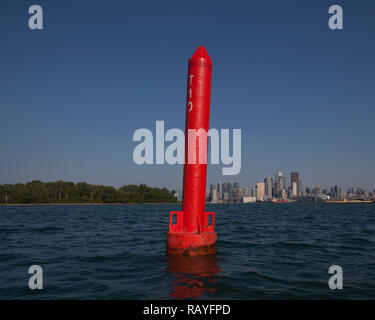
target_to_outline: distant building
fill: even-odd
[[[291,187],[292,193],[292,197],[297,197],[297,192],[298,188],[297,186],[297,182],[293,181],[292,184],[292,189]]]
[[[300,192],[299,183],[299,173],[297,172],[291,172],[291,186],[293,197],[296,197],[298,192]]]
[[[274,183],[273,193],[273,197],[278,198],[279,198],[281,193],[280,184],[277,182]]]
[[[333,189],[333,193],[335,198],[338,198],[339,196],[339,192],[338,187],[336,184]]]
[[[223,193],[222,182],[219,181],[218,184],[217,188],[218,192],[218,199],[221,200],[222,200],[223,196]]]
[[[281,198],[284,200],[287,200],[287,191],[284,189],[283,189],[281,194]]]
[[[233,187],[233,193],[234,195],[238,195],[240,186],[239,182],[234,182]]]
[[[273,190],[272,186],[273,182],[272,184],[272,180],[271,178],[267,176],[264,180],[265,186],[265,198],[268,199],[272,199],[272,190]]]
[[[277,198],[282,198],[282,191],[287,189],[286,184],[286,177],[283,176],[282,172],[278,172],[275,174],[274,185],[274,191],[273,196]]]
[[[257,184],[257,195],[256,197],[257,201],[264,201],[265,195],[265,184],[264,182],[260,182],[258,183]]]
[[[293,197],[293,193],[291,188],[289,187],[287,191],[287,196],[288,198],[292,198]]]
[[[228,183],[228,191],[227,191],[230,197],[233,195],[233,187],[231,183]]]
[[[354,189],[355,188],[349,188],[347,192],[347,195],[350,196],[354,195],[355,194]]]
[[[251,192],[251,196],[256,198],[257,196],[257,189],[258,188],[254,187]]]
[[[280,180],[281,181],[280,186],[281,186],[281,190],[286,190],[287,188],[286,177],[284,176],[282,176]]]
[[[218,192],[216,188],[214,187],[213,186],[211,193],[211,202],[213,203],[217,203],[218,201]]]
[[[209,202],[214,202],[214,200],[215,198],[217,202],[217,192],[216,188],[214,184],[211,184],[210,188],[209,199],[208,198]]]
[[[245,188],[239,188],[238,195],[241,199],[243,197],[244,189]]]

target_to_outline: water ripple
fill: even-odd
[[[169,211],[182,209],[180,205],[40,206],[0,207],[0,299],[221,299],[374,299],[375,281],[375,205],[339,205],[319,203],[292,203],[288,204],[258,204],[208,205],[206,210],[216,212],[216,230],[218,234],[218,252],[216,256],[198,259],[165,257],[165,236],[168,226]],[[33,263],[43,266],[44,289],[38,292],[29,290],[27,284],[29,276],[28,269]],[[329,290],[328,285],[328,267],[335,264],[341,265],[344,271],[344,290]]]

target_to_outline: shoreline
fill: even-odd
[[[95,205],[142,205],[169,204],[181,204],[179,203],[156,202],[158,203],[30,203],[24,204],[18,203],[4,204],[0,203],[0,207],[17,206],[77,206],[82,205],[86,206]]]
[[[182,202],[175,202],[171,203],[165,202],[154,202],[150,203],[28,203],[24,204],[20,203],[12,203],[8,204],[0,203],[0,207],[26,206],[99,206],[122,205],[182,205]],[[375,203],[375,201],[357,201],[353,202],[349,201],[324,201],[320,202],[308,201],[292,201],[286,203],[340,203],[338,204],[344,203],[348,204],[357,203],[355,204],[362,203]],[[271,203],[275,202],[262,202],[242,203],[238,202],[218,203],[214,203],[206,202],[205,205],[213,205],[232,204],[236,205],[245,204]]]

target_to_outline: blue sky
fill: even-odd
[[[210,166],[207,182],[239,180],[242,185],[250,186],[279,170],[290,176],[290,171],[299,171],[304,186],[327,186],[337,184],[345,188],[360,186],[368,190],[375,189],[375,153],[374,149],[375,53],[375,3],[371,1],[155,1],[20,1],[2,0],[0,8],[0,183],[26,182],[36,179],[51,181],[59,179],[117,186],[131,183],[178,188],[182,183],[182,166],[156,165],[136,166],[131,155],[136,144],[132,139],[133,132],[140,128],[154,129],[156,120],[164,120],[166,128],[184,128],[187,69],[187,61],[199,45],[205,46],[213,62],[211,113],[210,126],[216,128],[242,128],[242,170],[239,176],[221,176],[221,165]],[[34,32],[28,28],[28,7],[33,4],[40,4],[44,11],[44,30]],[[328,7],[333,4],[342,5],[344,12],[344,30],[331,31],[328,27]]]

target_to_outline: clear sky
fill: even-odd
[[[216,128],[242,128],[242,170],[239,176],[221,176],[221,165],[210,166],[208,174],[208,182],[239,180],[241,185],[250,186],[279,170],[290,176],[290,171],[299,171],[303,186],[327,186],[337,184],[345,188],[361,186],[367,190],[375,189],[375,150],[374,146],[375,92],[375,1],[296,1],[201,1],[161,0],[145,1],[79,1],[75,0],[45,1],[1,0],[0,5],[0,183],[26,182],[37,179],[44,181],[62,180],[119,186],[132,183],[177,188],[182,184],[182,166],[159,165],[137,166],[133,161],[132,154],[136,143],[132,141],[133,132],[140,128],[154,129],[156,120],[165,120],[166,129],[184,127],[187,72],[187,62],[198,46],[205,46],[213,62],[212,96],[210,126]],[[333,4],[342,5],[344,12],[344,29],[332,31],[328,27],[328,7]],[[28,7],[33,4],[41,5],[44,11],[44,30],[29,30],[28,25]]]

